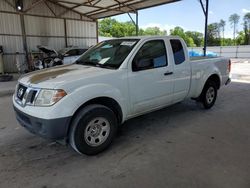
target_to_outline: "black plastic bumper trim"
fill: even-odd
[[[22,112],[15,107],[14,108],[15,112],[17,121],[24,127],[32,133],[38,135],[47,139],[58,140],[65,139],[67,136],[67,134],[71,118],[71,116],[62,118],[53,119],[47,120],[49,119],[45,119],[34,117]]]

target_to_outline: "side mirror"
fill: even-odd
[[[133,65],[132,67],[133,71],[138,71],[152,68],[153,66],[153,59],[137,59],[139,60],[135,60],[133,61]]]
[[[68,57],[70,55],[66,53],[65,55],[64,53],[64,57]]]

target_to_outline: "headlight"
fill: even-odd
[[[34,103],[35,106],[50,106],[56,103],[57,102],[65,96],[68,94],[63,90],[59,89],[61,90],[44,89],[41,89]]]

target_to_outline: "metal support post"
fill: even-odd
[[[27,43],[26,34],[25,27],[24,16],[21,12],[20,15],[20,20],[22,33],[23,45],[24,50],[25,54],[26,61],[27,63],[27,67],[29,67],[29,61],[28,50]]]
[[[136,36],[138,36],[139,32],[138,19],[138,11],[136,11]]]
[[[139,33],[138,20],[138,12],[134,13],[136,14],[136,22],[134,21],[130,14],[131,13],[127,13],[130,18],[136,29],[136,35],[137,37]]]
[[[209,0],[205,0],[206,2],[206,6],[204,9],[204,5],[202,1],[203,0],[200,0],[200,2],[203,12],[205,16],[205,29],[203,30],[205,30],[204,34],[205,32],[204,37],[204,44],[203,53],[204,51],[203,55],[206,56],[207,42],[207,32],[208,26],[207,28],[208,24],[208,14]]]
[[[64,36],[65,42],[65,46],[68,47],[67,34],[67,26],[66,19],[64,19]]]

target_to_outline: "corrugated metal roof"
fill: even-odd
[[[179,1],[181,0],[27,0],[23,1],[23,13],[26,14],[26,13],[44,16],[50,16],[55,17],[62,18],[69,13],[75,13],[80,15],[80,19],[85,20],[95,21],[97,19],[116,15],[126,13],[135,13],[139,10],[160,5],[166,4]],[[15,11],[15,0],[6,1],[0,2],[0,9],[3,10],[11,11],[11,12]]]
[[[75,11],[89,18],[93,19],[97,19],[116,15],[126,13],[134,13],[138,11],[139,10],[164,4],[180,1],[181,0],[52,0],[47,0],[49,1],[59,5],[63,6],[69,10],[70,11]]]

